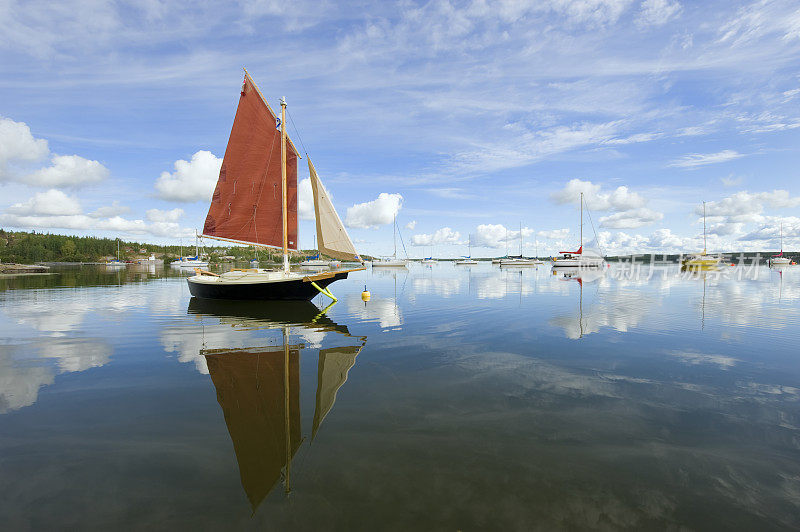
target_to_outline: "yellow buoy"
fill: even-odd
[[[367,289],[365,284],[364,290],[361,295],[361,297],[362,301],[366,302],[370,300],[371,295],[369,291]]]

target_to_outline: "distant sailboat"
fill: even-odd
[[[422,264],[429,265],[437,264],[438,262],[437,260],[433,258],[433,248],[431,248],[431,255],[428,257],[424,257],[421,261]]]
[[[397,248],[396,244],[397,240],[397,235],[398,227],[397,229],[396,215],[393,221],[393,238],[394,250],[391,258],[385,257],[372,261],[372,267],[407,267],[407,260],[399,259],[397,257]]]
[[[175,261],[170,265],[183,268],[202,268],[208,266],[208,261],[202,259],[199,250],[199,238],[196,234],[196,241],[195,245],[196,251],[195,255],[191,257],[185,257],[181,256],[178,261]]]
[[[781,220],[780,229],[780,253],[771,257],[768,262],[769,262],[769,266],[786,266],[792,264],[792,260],[788,257],[785,257],[782,248],[783,244],[782,233],[782,222]]]
[[[320,292],[333,297],[326,287],[336,280],[347,278],[348,273],[362,268],[309,274],[290,272],[289,250],[296,251],[298,230],[297,211],[297,160],[301,157],[286,133],[286,101],[281,99],[281,115],[279,121],[250,76],[246,71],[236,115],[203,231],[203,236],[220,240],[263,247],[280,247],[283,252],[283,271],[271,271],[255,268],[237,269],[218,275],[196,269],[196,275],[188,279],[190,293],[196,297],[218,299],[309,300]],[[331,257],[362,262],[343,226],[313,166],[309,160],[309,172],[313,191],[317,229],[318,250]]]
[[[515,257],[510,257],[498,260],[501,267],[518,266],[516,267],[525,266],[535,266],[544,263],[536,258],[526,258],[523,254],[523,237],[522,224],[520,221],[520,229],[519,233],[520,245],[519,256]]]
[[[319,251],[314,255],[299,263],[301,267],[318,268],[323,268],[329,266],[329,261],[321,259]],[[316,232],[314,236],[316,246]]]
[[[471,258],[471,247],[472,237],[471,233],[468,237],[468,256],[464,256],[462,259],[454,261],[456,265],[475,265],[479,263]]]
[[[707,254],[706,216],[706,203],[704,200],[703,205],[703,230],[704,248],[701,254],[693,254],[686,257],[681,261],[681,266],[683,270],[690,269],[694,270],[701,269],[707,269],[716,268],[723,258],[718,254]]]
[[[558,252],[562,256],[553,259],[553,267],[586,268],[593,268],[605,266],[605,260],[601,255],[593,250],[584,250],[582,233],[583,227],[583,214],[584,200],[583,193],[580,193],[580,246],[578,250],[573,252],[565,251]]]
[[[118,238],[117,241],[117,251],[116,260],[109,261],[105,263],[106,267],[115,268],[119,268],[126,267],[126,263],[120,260],[120,243]]]

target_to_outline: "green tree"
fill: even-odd
[[[61,246],[61,254],[64,259],[69,259],[74,257],[76,253],[77,249],[75,242],[72,240],[66,240]]]

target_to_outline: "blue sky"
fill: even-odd
[[[115,236],[154,242],[174,241],[201,229],[236,107],[244,66],[273,105],[285,94],[294,126],[288,132],[305,146],[359,250],[373,255],[392,252],[391,218],[396,213],[410,256],[466,254],[468,234],[473,236],[473,255],[504,255],[507,236],[514,251],[522,222],[527,253],[549,254],[578,245],[578,194],[583,190],[605,253],[695,251],[702,247],[701,201],[708,201],[709,249],[716,251],[776,249],[782,220],[785,249],[800,246],[798,143],[800,133],[800,5],[787,1],[689,3],[671,0],[550,0],[531,2],[207,2],[4,2],[0,13],[0,227]],[[301,220],[300,245],[312,247],[313,221]],[[583,232],[594,237],[589,222]]]

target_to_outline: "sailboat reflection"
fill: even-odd
[[[356,341],[355,345],[319,349],[316,400],[311,436],[313,441],[323,421],[333,408],[338,393],[366,342],[366,337],[353,337],[345,326],[336,324],[313,304],[306,301],[250,302],[194,299],[190,300],[189,313],[219,318],[220,323],[234,325],[238,330],[283,329],[279,345],[223,349],[202,349],[230,435],[238,463],[242,484],[253,512],[281,480],[287,494],[291,489],[291,467],[293,459],[305,440],[302,436],[300,410],[300,352],[307,346],[290,343],[290,332],[335,332]]]
[[[579,286],[578,315],[578,328],[571,334],[568,327],[564,329],[568,331],[568,337],[575,339],[582,339],[586,330],[583,313],[583,287],[584,283],[590,283],[598,280],[605,276],[605,269],[573,267],[563,267],[556,269],[552,269],[553,275],[557,276],[561,280],[574,280],[578,282]],[[556,318],[555,322],[562,321]]]

